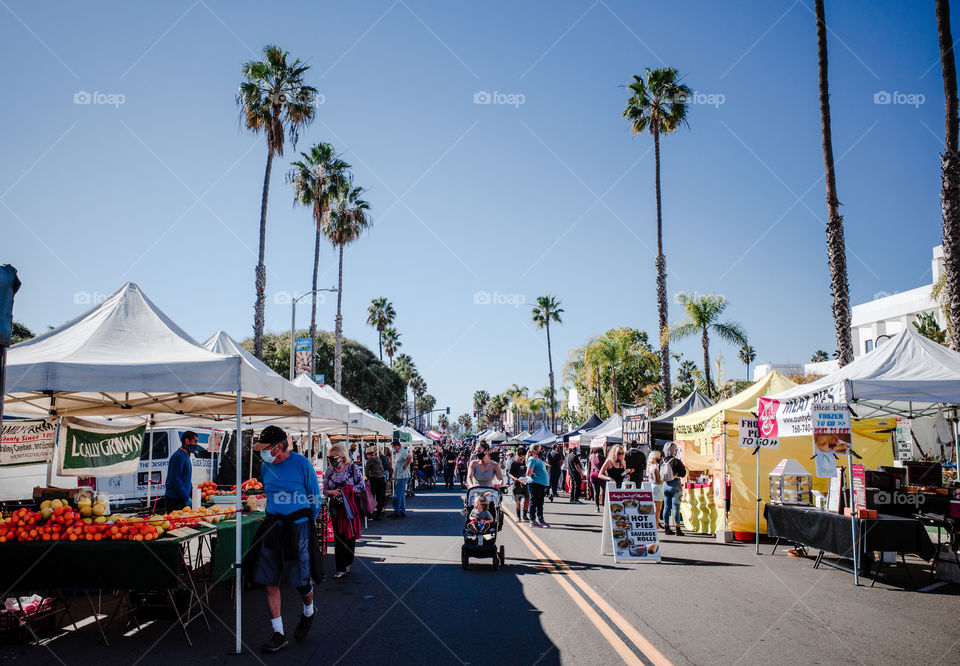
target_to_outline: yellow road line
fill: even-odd
[[[547,565],[547,571],[555,576],[559,584],[618,654],[626,664],[633,666],[644,666],[644,662],[638,658],[630,647],[618,636],[595,610],[591,607],[568,581],[559,568],[540,552],[517,525],[510,521],[520,538],[535,557]]]
[[[554,565],[573,581],[582,592],[591,599],[594,603],[646,657],[651,662],[657,666],[671,666],[672,663],[598,593],[577,574],[528,528],[515,524],[516,529],[524,531]],[[510,516],[512,524],[514,519]]]

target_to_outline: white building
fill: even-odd
[[[855,358],[865,354],[914,323],[919,313],[933,313],[941,328],[946,328],[946,321],[938,304],[932,296],[933,284],[944,274],[944,263],[942,246],[933,247],[932,270],[932,283],[927,285],[896,294],[878,294],[879,298],[860,305],[853,306],[851,326]]]

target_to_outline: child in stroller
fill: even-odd
[[[466,499],[468,505],[474,508],[467,514],[463,532],[464,542],[461,548],[461,562],[464,569],[468,568],[470,558],[492,558],[494,569],[499,569],[505,560],[504,546],[497,547],[498,532],[502,527],[502,518],[501,496],[499,488],[475,487],[468,490]]]

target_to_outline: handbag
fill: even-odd
[[[363,489],[359,491],[355,488],[354,498],[360,515],[364,517],[370,517],[375,514],[377,505],[369,484],[366,480],[363,483]]]

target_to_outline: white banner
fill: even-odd
[[[779,438],[762,436],[758,419],[747,417],[739,417],[738,442],[740,448],[754,448],[779,449]]]
[[[787,400],[775,400],[764,397],[758,398],[758,413],[764,425],[763,435],[771,437],[810,436],[814,431],[812,410],[814,405],[818,403],[846,403],[845,396],[842,384],[838,384],[809,395]]]
[[[48,422],[42,419],[25,419],[23,420],[5,420],[2,425],[2,440],[0,440],[0,466],[24,465],[51,462],[53,454],[55,441],[56,422]]]

